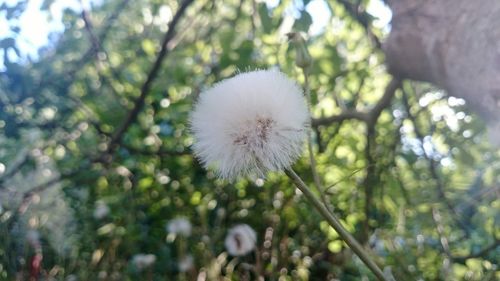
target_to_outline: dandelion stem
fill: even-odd
[[[312,146],[313,139],[312,134],[312,130],[308,130],[308,139],[307,141],[309,154],[311,171],[313,176],[313,179],[317,188],[321,193],[323,189],[322,186],[321,181],[317,172],[316,167],[316,162],[314,157],[313,144]],[[312,103],[311,98],[309,81],[306,69],[301,69],[303,70],[304,82],[304,89],[308,104],[309,115],[312,121]]]
[[[296,173],[290,168],[285,170],[286,175],[291,179],[298,189],[302,191],[307,200],[312,204],[328,223],[332,226],[342,239],[365,264],[380,281],[388,281],[381,270],[373,260],[369,256],[362,247],[355,239],[342,225],[338,218],[331,212],[328,209],[313,193]]]
[[[314,156],[313,143],[313,137],[312,133],[313,133],[311,129],[309,129],[307,135],[307,139],[308,153],[311,171],[315,185],[320,195],[322,201],[329,211],[331,211],[327,202],[326,197],[324,193],[324,189],[316,167],[316,161]],[[311,97],[309,80],[308,75],[308,68],[301,68],[304,78],[304,90],[307,100],[309,115],[312,124],[313,117],[312,112],[312,101]]]

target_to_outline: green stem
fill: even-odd
[[[321,181],[317,172],[316,166],[316,162],[314,156],[313,145],[313,141],[312,130],[308,130],[308,136],[307,134],[308,139],[307,143],[311,170],[313,177],[313,179],[318,190],[321,192],[323,191],[323,187],[322,186]],[[312,102],[311,98],[309,82],[307,73],[305,69],[301,69],[303,70],[305,94],[308,101],[308,106],[309,114],[312,121]]]
[[[362,247],[342,225],[338,218],[331,212],[325,206],[313,193],[296,173],[290,168],[285,170],[286,175],[291,179],[298,189],[302,191],[307,200],[312,204],[328,223],[332,226],[342,239],[365,264],[380,281],[388,281],[381,270],[373,260],[369,256]]]
[[[327,202],[326,197],[324,193],[324,189],[316,167],[316,161],[314,155],[313,144],[313,140],[312,129],[309,129],[307,135],[307,141],[309,161],[314,183],[320,195],[320,197],[325,206],[331,211]],[[312,102],[310,90],[310,86],[308,76],[308,68],[301,68],[304,78],[304,90],[307,100],[309,115],[312,124],[313,117],[312,112]]]

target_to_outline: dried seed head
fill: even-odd
[[[233,180],[239,176],[255,176],[264,177],[267,171],[278,171],[289,167],[299,156],[302,150],[303,141],[306,135],[306,129],[309,118],[305,100],[300,89],[295,83],[280,72],[269,70],[261,70],[239,74],[232,78],[224,80],[201,94],[198,102],[195,107],[191,117],[191,126],[195,139],[193,149],[195,154],[206,167],[213,166],[220,177]]]

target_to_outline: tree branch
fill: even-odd
[[[424,158],[428,161],[429,165],[429,172],[434,180],[438,193],[438,197],[442,200],[449,211],[452,218],[455,222],[464,232],[466,236],[469,236],[469,228],[459,217],[459,215],[456,210],[447,197],[445,192],[443,183],[438,173],[435,160],[430,157],[425,151],[424,146],[424,134],[420,130],[418,123],[415,116],[411,112],[409,102],[405,91],[403,89],[403,99],[402,97],[403,104],[407,112],[408,119],[412,122],[414,129],[415,135],[419,140],[421,148],[422,149]]]
[[[151,156],[155,155],[160,156],[177,156],[188,155],[192,155],[192,152],[189,150],[184,150],[180,151],[174,150],[160,149],[156,151],[143,149],[138,148],[126,145],[124,145],[124,148],[133,153],[134,153]]]
[[[370,118],[369,117],[371,123],[375,124],[380,116],[383,110],[389,106],[392,100],[395,95],[396,90],[401,87],[401,82],[398,78],[393,78],[386,87],[386,88],[382,97],[381,98],[375,105],[372,109],[369,114]]]
[[[389,106],[398,88],[402,87],[399,79],[393,77],[392,79],[386,87],[383,95],[370,111],[364,112],[353,110],[345,111],[341,114],[312,120],[312,127],[317,126],[326,125],[337,122],[342,122],[349,119],[355,119],[365,122],[367,126],[365,155],[367,163],[367,173],[364,180],[365,194],[365,205],[364,209],[366,217],[361,237],[362,242],[368,238],[369,228],[369,222],[371,210],[373,190],[376,174],[376,168],[372,154],[376,132],[375,126],[383,110]]]
[[[358,111],[354,110],[346,110],[340,114],[327,117],[320,118],[316,118],[312,119],[312,126],[314,127],[328,125],[333,123],[337,123],[352,119],[358,120],[366,122],[369,118],[369,115],[363,112]]]
[[[459,263],[466,263],[464,262],[468,259],[474,258],[483,257],[489,252],[496,249],[499,245],[500,247],[500,239],[495,239],[495,241],[488,246],[481,250],[477,252],[466,256],[452,257],[452,261]]]
[[[12,177],[19,172],[24,165],[28,163],[30,158],[30,154],[29,152],[25,152],[21,160],[14,163],[14,166],[10,167],[0,178],[0,188],[4,187],[1,184]]]
[[[65,76],[72,80],[68,82],[64,82],[65,87],[69,87],[72,83],[74,79],[76,73],[83,69],[83,66],[87,64],[91,60],[89,60],[97,50],[93,44],[80,58],[80,59],[75,62],[74,67],[65,72]],[[102,44],[106,40],[109,33],[114,22],[118,17],[127,5],[130,0],[123,0],[109,17],[106,21],[106,23],[96,37],[96,40]],[[51,83],[53,79],[44,78],[40,80],[39,87],[41,88],[45,87],[49,83]],[[51,75],[53,74],[49,73]]]
[[[194,0],[184,0],[172,20],[162,42],[161,49],[157,56],[156,60],[148,75],[146,80],[141,88],[139,98],[135,101],[134,106],[128,113],[122,123],[118,126],[111,139],[108,146],[108,153],[112,154],[117,147],[117,146],[121,144],[123,136],[131,125],[135,122],[144,104],[146,96],[147,96],[150,90],[152,83],[158,74],[163,61],[169,52],[168,43],[175,37],[175,29],[179,21],[187,8]]]
[[[382,111],[389,106],[391,101],[394,96],[396,91],[401,86],[401,82],[398,78],[393,78],[386,87],[383,95],[380,99],[369,112],[363,112],[355,110],[349,110],[345,111],[340,114],[327,117],[312,119],[312,126],[320,126],[327,125],[340,122],[351,119],[359,120],[364,122],[368,124],[371,123],[376,123]]]
[[[372,32],[370,20],[371,15],[366,12],[363,7],[358,4],[354,4],[347,0],[337,0],[337,2],[341,4],[355,21],[359,23],[363,27],[376,48],[381,49],[382,47],[381,40]]]
[[[96,59],[96,69],[98,73],[100,80],[102,84],[106,84],[110,87],[115,98],[119,98],[118,91],[113,84],[103,72],[103,68],[104,66],[103,62],[107,60],[111,74],[115,80],[120,81],[119,73],[113,68],[109,62],[109,56],[107,52],[100,41],[95,34],[93,30],[93,25],[91,21],[89,13],[82,5],[82,11],[81,16],[85,24],[85,28],[87,32],[91,42],[94,50],[93,52]],[[104,53],[104,58],[99,54]]]

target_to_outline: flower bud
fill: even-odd
[[[294,46],[296,53],[296,65],[300,68],[307,70],[312,64],[312,58],[309,53],[308,51],[306,42],[300,33],[296,32],[291,32],[287,34],[288,38],[293,46]]]

